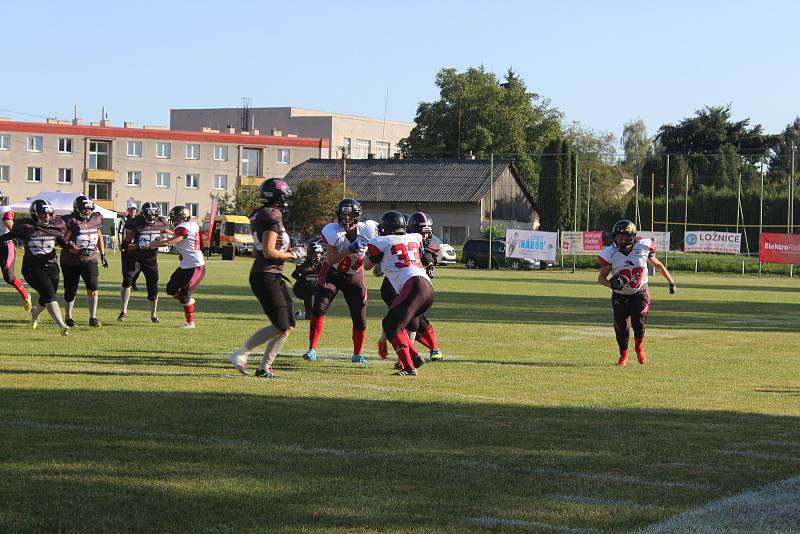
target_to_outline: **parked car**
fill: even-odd
[[[530,270],[540,268],[540,262],[537,260],[522,258],[506,258],[506,245],[504,240],[492,240],[491,268],[508,268],[514,270]],[[464,245],[462,252],[462,261],[466,268],[487,268],[489,265],[489,239],[473,239],[467,241]]]
[[[445,243],[437,236],[433,234],[431,240],[439,245],[439,250],[435,259],[435,265],[448,265],[456,262],[456,253],[454,248],[450,245]]]

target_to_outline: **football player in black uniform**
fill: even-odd
[[[12,239],[19,239],[24,242],[25,252],[23,257],[22,274],[27,282],[38,294],[39,307],[33,307],[31,311],[31,325],[33,329],[37,328],[39,315],[42,308],[46,309],[60,329],[62,335],[67,336],[69,328],[63,321],[59,305],[56,299],[60,274],[56,253],[56,245],[68,246],[66,239],[66,227],[63,220],[55,216],[54,206],[46,200],[37,199],[30,206],[30,219],[18,220],[11,231],[0,236],[0,245]]]
[[[304,301],[304,311],[299,310],[295,312],[295,318],[299,320],[311,317],[313,300],[317,285],[322,265],[325,250],[323,245],[318,242],[313,242],[307,249],[308,256],[304,262],[297,266],[291,276],[296,280],[293,288],[293,292],[295,296]]]
[[[247,374],[247,354],[260,345],[266,344],[264,354],[254,376],[261,378],[274,378],[272,363],[295,326],[292,298],[282,276],[284,262],[304,258],[307,252],[301,246],[292,250],[290,239],[283,223],[283,215],[287,209],[291,191],[287,183],[280,179],[272,178],[264,181],[260,187],[260,201],[262,205],[252,213],[250,219],[254,237],[254,252],[255,258],[249,277],[251,289],[261,305],[271,324],[257,331],[236,351],[229,354],[227,359],[243,374]]]
[[[80,195],[74,200],[72,213],[63,217],[67,232],[67,241],[70,246],[64,247],[60,259],[60,263],[64,278],[64,295],[66,307],[65,323],[71,328],[75,326],[73,315],[74,301],[81,277],[86,287],[89,313],[89,326],[100,328],[101,324],[96,317],[98,298],[98,252],[104,268],[108,268],[101,227],[102,223],[102,214],[94,212],[95,206],[94,202],[84,195]]]
[[[147,289],[147,298],[149,302],[151,323],[160,323],[157,314],[159,273],[157,256],[158,250],[149,247],[150,243],[160,239],[162,235],[172,235],[167,219],[159,216],[158,206],[152,202],[145,202],[142,206],[141,213],[128,222],[125,228],[125,236],[122,242],[122,246],[126,253],[123,258],[123,277],[120,294],[121,302],[121,308],[117,320],[125,322],[133,281],[140,272],[145,276]]]
[[[127,252],[123,243],[126,231],[126,226],[131,223],[138,213],[138,208],[136,202],[132,199],[128,199],[126,215],[120,219],[117,228],[117,240],[121,253],[122,276],[125,277],[126,262],[125,260]],[[136,282],[140,273],[139,265],[136,263],[136,270],[132,280],[132,286],[133,291],[139,291]]]

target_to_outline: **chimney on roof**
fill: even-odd
[[[47,118],[46,120],[46,124],[51,125],[58,124],[58,122],[57,118]]]
[[[253,129],[251,134],[256,136],[260,135],[260,130],[258,129]]]
[[[227,129],[227,133],[230,134],[236,134],[236,129],[233,127],[228,127]]]
[[[292,138],[296,138],[299,136],[296,134],[289,133],[285,136],[287,137]]]
[[[274,136],[280,136],[282,135],[282,131],[277,129],[272,129],[271,131],[271,135]]]
[[[126,128],[135,128],[135,124],[132,122],[128,121],[124,121],[123,123],[123,127]]]
[[[75,126],[83,125],[81,119],[77,118],[73,118],[71,124]]]
[[[107,127],[110,126],[110,121],[109,121],[106,119],[101,119],[103,120],[99,121],[99,126],[103,127]]]

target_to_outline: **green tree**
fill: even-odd
[[[227,192],[218,196],[218,214],[234,214],[247,215],[260,205],[259,200],[259,188],[237,186],[232,194]]]
[[[343,185],[340,179],[324,176],[304,178],[293,187],[292,205],[287,218],[287,226],[294,232],[299,232],[307,236],[318,235],[323,226],[334,219],[336,205],[343,197]],[[349,189],[344,195],[351,197],[356,197]]]
[[[538,185],[538,207],[541,229],[549,231],[573,229],[573,212],[574,200],[573,196],[574,166],[575,153],[566,139],[554,139],[545,148],[540,161],[541,170]]]
[[[423,158],[456,157],[471,152],[478,158],[488,158],[491,153],[514,159],[524,181],[535,190],[538,167],[530,154],[540,153],[548,141],[559,136],[561,113],[551,106],[548,100],[535,93],[529,92],[524,81],[510,68],[501,82],[494,73],[487,72],[482,66],[460,73],[452,68],[441,69],[437,74],[435,82],[441,93],[438,101],[419,103],[415,119],[416,125],[408,137],[400,142],[401,151],[408,157]]]
[[[800,135],[800,117],[796,117],[792,123],[788,124],[781,134],[773,152],[769,155],[768,164],[769,170],[765,177],[768,183],[777,187],[788,191],[788,183],[791,172],[792,158],[792,147],[795,146],[795,173],[800,165]]]
[[[506,234],[506,230],[504,224],[494,224],[490,226],[487,226],[481,230],[481,234],[482,238],[487,239],[505,239]]]
[[[621,143],[624,153],[624,157],[623,164],[628,171],[635,174],[639,171],[646,157],[653,153],[653,140],[647,136],[646,124],[641,118],[637,118],[626,123],[623,128]]]

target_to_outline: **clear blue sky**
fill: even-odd
[[[251,96],[253,106],[294,106],[383,118],[388,88],[388,119],[413,121],[418,101],[436,100],[435,73],[444,66],[461,70],[482,64],[501,76],[511,65],[531,89],[549,99],[571,121],[619,135],[626,120],[643,117],[652,135],[662,123],[679,121],[704,105],[733,104],[734,119],[749,117],[770,132],[779,132],[800,113],[799,3],[726,1],[614,2],[574,1],[471,1],[319,2],[315,0],[284,2],[139,1],[135,2],[46,2],[4,2],[0,97],[0,115],[20,120],[41,120],[5,110],[71,119],[74,104],[83,120],[99,120],[102,105],[113,123],[168,124],[171,107],[237,107],[242,96]]]

